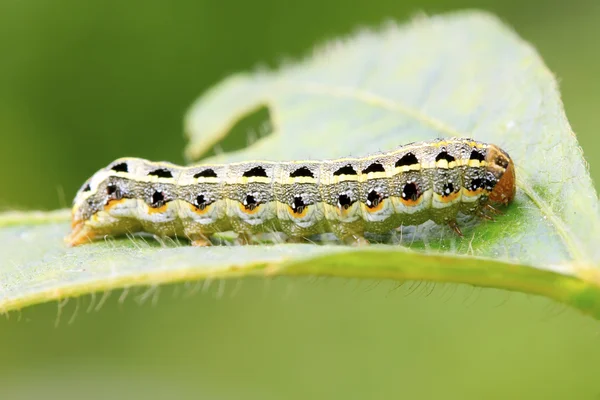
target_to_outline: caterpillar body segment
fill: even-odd
[[[143,231],[163,236],[188,237],[194,245],[209,245],[211,234],[232,230],[240,234],[240,242],[248,242],[254,234],[265,232],[283,232],[293,241],[321,233],[331,232],[345,242],[364,243],[364,232],[385,233],[401,226],[420,224],[428,220],[449,225],[460,234],[456,219],[457,214],[484,215],[491,203],[508,204],[515,196],[515,168],[508,154],[495,145],[464,138],[457,138],[408,144],[392,151],[373,154],[362,158],[346,158],[333,160],[280,162],[262,161],[182,167],[168,163],[132,158],[118,159],[93,175],[81,188],[74,199],[72,213],[72,232],[66,239],[67,243],[74,246],[108,235],[118,235]]]

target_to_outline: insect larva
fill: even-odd
[[[462,138],[408,144],[392,151],[374,154],[363,158],[346,158],[333,160],[280,162],[259,161],[182,167],[162,162],[158,163],[134,158],[123,158],[115,161],[92,176],[77,193],[72,210],[72,232],[65,240],[71,245],[78,245],[99,237],[143,231],[160,235],[188,237],[194,245],[209,245],[211,234],[232,230],[238,233],[242,242],[247,241],[252,234],[263,232],[282,232],[292,239],[303,238],[319,233],[332,232],[344,242],[364,241],[364,232],[385,233],[401,226],[420,224],[430,219],[439,224],[447,223],[460,235],[456,220],[458,213],[487,216],[484,212],[493,203],[508,204],[515,196],[515,172],[513,163],[507,153],[494,145]]]

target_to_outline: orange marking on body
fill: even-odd
[[[405,206],[412,207],[419,205],[422,201],[423,197],[421,194],[416,200],[408,199],[404,199],[401,197],[399,197],[400,200]]]
[[[163,205],[163,206],[155,208],[148,206],[148,214],[151,214],[162,213],[166,211],[168,207],[168,203],[167,203]]]
[[[207,205],[202,209],[192,204],[189,204],[190,209],[194,212],[199,215],[202,215],[208,212],[209,208],[212,205]]]
[[[484,190],[483,188],[479,188],[474,191],[464,188],[463,189],[463,195],[464,195],[468,197],[474,197],[482,194]]]
[[[349,213],[349,209],[351,208],[346,209],[342,208],[340,209],[339,207],[337,208],[340,215],[340,216],[345,217],[347,217]]]
[[[121,199],[114,199],[108,200],[107,204],[104,207],[104,211],[108,211],[114,207],[118,205],[123,203],[129,199],[123,198]]]
[[[337,206],[336,209],[338,214],[342,217],[346,217],[353,212],[353,206],[354,208],[357,203],[353,203],[353,204],[349,206],[346,208]]]
[[[299,213],[295,212],[291,206],[288,206],[290,211],[290,215],[295,218],[304,218],[306,215],[308,211],[308,207],[310,206],[304,206],[302,212]]]
[[[368,212],[371,213],[375,213],[379,211],[383,208],[384,202],[388,199],[382,199],[384,200],[380,200],[377,206],[371,207],[365,207]]]
[[[240,210],[246,214],[251,215],[252,215],[258,212],[258,210],[260,207],[260,205],[258,205],[251,210],[251,209],[246,208],[246,206],[241,203],[238,203],[238,206]]]
[[[449,203],[457,199],[460,194],[460,191],[457,191],[445,196],[438,195],[441,202],[444,203]]]

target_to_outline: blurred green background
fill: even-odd
[[[545,299],[508,292],[453,285],[408,284],[322,279],[247,280],[204,288],[193,284],[114,292],[97,311],[92,311],[102,295],[33,307],[0,320],[0,398],[208,398],[212,399],[403,398],[495,399],[516,398],[600,398],[596,368],[600,361],[600,324],[574,311]],[[229,74],[307,54],[315,43],[392,19],[403,21],[419,12],[433,13],[476,7],[496,13],[536,47],[558,78],[569,118],[583,148],[596,184],[600,178],[600,165],[594,154],[599,151],[600,101],[600,1],[535,1],[387,0],[375,2],[318,1],[288,2],[265,0],[255,2],[68,0],[0,0],[0,209],[50,209],[67,206],[79,185],[96,169],[123,155],[183,162],[182,116],[197,95]]]

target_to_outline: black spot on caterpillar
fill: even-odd
[[[111,169],[112,170],[116,172],[128,172],[128,168],[127,163],[126,163],[122,162],[124,163],[119,163],[112,166]]]
[[[149,176],[154,176],[162,178],[171,178],[173,177],[172,172],[167,169],[163,168],[158,168],[160,169],[156,169],[148,173]]]
[[[436,156],[435,160],[436,162],[442,160],[444,160],[448,162],[448,163],[456,161],[455,160],[455,158],[446,151],[442,151]]]
[[[208,168],[206,169],[193,175],[194,178],[208,177],[217,178],[217,175],[213,169]]]
[[[395,163],[395,167],[409,166],[414,165],[419,163],[418,159],[417,158],[413,153],[409,152],[404,155]]]
[[[376,162],[371,164],[368,167],[362,170],[362,173],[365,174],[377,172],[385,172],[385,168],[384,167],[381,163]]]
[[[256,166],[258,167],[253,167],[253,168],[244,172],[242,176],[245,177],[267,177],[267,174],[264,168],[260,166]]]
[[[292,178],[299,177],[307,177],[314,178],[314,174],[307,168],[305,167],[301,167],[297,169],[290,173],[290,177]]]
[[[357,173],[355,169],[349,164],[340,168],[333,173],[334,176],[347,175],[357,175]]]

